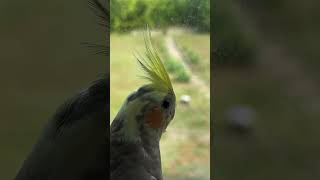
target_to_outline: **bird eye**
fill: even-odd
[[[165,100],[164,100],[162,104],[162,107],[166,109],[169,108],[170,104],[169,101]]]

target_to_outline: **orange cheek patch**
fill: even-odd
[[[149,126],[150,127],[155,129],[156,128],[160,128],[161,126],[163,117],[161,109],[158,107],[156,107],[150,110],[150,111],[146,113],[145,117],[145,121]]]

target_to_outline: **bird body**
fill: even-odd
[[[108,179],[109,175],[108,170],[109,165],[108,161],[109,153],[109,105],[109,77],[106,75],[91,84],[90,86],[68,100],[60,107],[49,121],[40,135],[39,139],[33,147],[32,150],[23,163],[14,180],[91,180]],[[94,12],[98,19],[100,26],[101,24],[108,33],[109,25],[109,11],[107,1],[104,6],[99,0],[88,0],[89,6]],[[105,45],[91,47],[98,48],[97,53],[108,55],[108,43]],[[106,40],[109,42],[109,37],[107,32]]]
[[[75,179],[79,180],[92,179],[105,179],[108,175],[107,170],[108,166],[106,149],[108,148],[108,141],[107,116],[109,107],[108,96],[108,85],[109,79],[103,78],[94,83],[89,87],[64,103],[57,111],[53,117],[48,123],[44,129],[38,141],[33,148],[31,152],[23,164],[15,179],[16,180],[52,180],[70,180]]]
[[[110,140],[110,174],[111,180],[129,180],[133,179],[142,180],[163,180],[162,173],[160,147],[159,143],[161,136],[174,116],[176,100],[174,92],[168,75],[156,51],[152,45],[150,32],[149,36],[145,36],[145,43],[146,49],[145,58],[139,57],[138,61],[142,68],[146,73],[145,78],[152,82],[141,87],[135,92],[128,96],[111,125]]]

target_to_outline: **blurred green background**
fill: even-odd
[[[171,180],[205,180],[210,179],[210,105],[209,101],[210,97],[210,30],[209,0],[178,0],[174,1],[164,0],[157,0],[153,1],[143,0],[121,0],[119,1],[111,0],[111,20],[110,55],[111,113],[110,118],[113,119],[128,95],[147,82],[138,77],[143,74],[133,54],[137,51],[143,54],[144,50],[144,44],[142,30],[148,22],[150,27],[154,44],[158,50],[168,71],[171,78],[177,98],[177,105],[175,117],[162,138],[160,146],[161,150],[164,179]],[[190,96],[191,100],[188,104],[183,104],[179,102],[182,95],[186,95]]]
[[[0,80],[1,84],[0,93],[0,112],[1,116],[0,121],[0,180],[13,179],[21,164],[35,142],[42,128],[46,123],[50,116],[55,112],[56,108],[68,98],[89,85],[89,83],[96,79],[106,71],[106,61],[105,56],[93,55],[90,49],[80,44],[84,42],[97,43],[103,43],[104,34],[102,30],[96,23],[96,18],[87,6],[87,1],[65,1],[61,0],[51,1],[32,0],[28,1],[16,1],[2,0],[0,3]]]
[[[319,73],[319,59],[320,55],[319,46],[319,1],[311,0],[306,1],[288,0],[215,0],[212,4],[212,11],[211,28],[213,32],[212,57],[215,65],[214,76],[213,106],[214,138],[213,157],[214,161],[213,174],[215,179],[224,180],[236,179],[241,180],[253,180],[288,179],[292,180],[305,179],[320,179],[319,171],[320,163],[319,153],[320,148],[319,139],[320,100]]]

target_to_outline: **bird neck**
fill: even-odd
[[[111,140],[122,144],[136,144],[134,145],[139,146],[142,148],[146,149],[146,153],[148,153],[153,156],[154,152],[155,151],[148,151],[151,149],[159,149],[159,145],[161,136],[161,130],[159,129],[154,129],[150,128],[143,124],[139,124],[135,125],[138,126],[135,128],[137,133],[132,133],[130,137],[128,137],[128,133],[125,131],[129,129],[125,127],[126,123],[124,122],[125,120],[121,118],[120,119],[116,118],[113,122],[111,126]],[[160,156],[160,150],[158,155],[156,156]]]
[[[161,160],[160,149],[159,145],[160,137],[156,131],[153,131],[145,127],[139,126],[139,131],[138,136],[132,139],[128,139],[123,132],[121,127],[124,123],[123,124],[123,119],[115,119],[111,126],[111,164],[111,169],[122,169],[118,167],[124,166],[128,170],[139,171],[143,169],[148,172],[157,179],[162,180],[162,175]],[[114,174],[118,173],[112,171]]]

